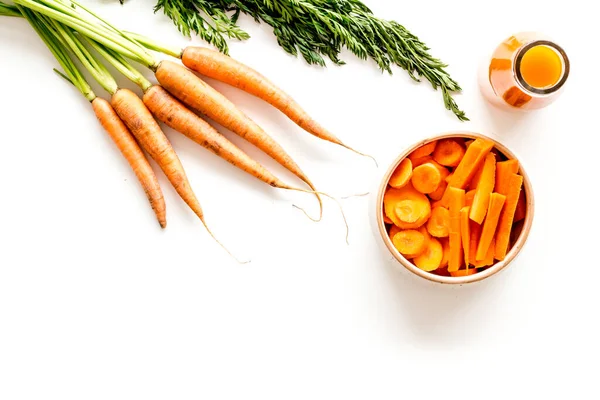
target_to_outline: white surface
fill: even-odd
[[[243,17],[240,23],[254,36],[246,43],[231,42],[231,55],[263,72],[296,98],[313,115],[351,145],[376,156],[383,166],[376,172],[369,161],[309,136],[267,105],[225,85],[215,85],[282,143],[320,188],[337,196],[369,190],[388,160],[414,141],[436,132],[465,128],[496,136],[521,156],[535,187],[537,212],[529,243],[515,265],[482,284],[463,287],[444,287],[424,282],[395,267],[389,256],[380,253],[369,227],[367,198],[355,198],[343,202],[350,225],[350,247],[345,244],[342,220],[334,204],[327,201],[324,220],[315,225],[291,206],[293,202],[316,211],[312,197],[279,192],[245,175],[175,132],[166,130],[180,156],[214,232],[241,258],[251,258],[252,264],[237,266],[210,238],[159,173],[168,206],[168,229],[161,232],[132,172],[97,123],[88,103],[51,71],[57,65],[24,21],[1,19],[0,50],[2,81],[0,235],[0,399],[247,399],[385,399],[438,397],[463,399],[555,394],[562,398],[598,398],[594,365],[599,355],[598,303],[598,213],[596,209],[598,136],[596,84],[598,53],[581,33],[585,25],[593,33],[596,18],[576,1],[558,12],[560,2],[508,0],[499,4],[475,1],[429,1],[426,10],[404,2],[368,0],[375,13],[399,21],[425,41],[465,89],[456,99],[472,119],[468,124],[458,122],[427,83],[415,86],[399,68],[392,77],[379,73],[375,65],[345,53],[346,67],[315,68],[282,52],[268,28]],[[566,93],[550,108],[520,118],[487,108],[476,89],[477,61],[511,32],[534,29],[547,32],[566,48],[574,66]],[[122,7],[116,1],[86,1],[119,26],[184,46],[188,44],[164,16],[152,14],[152,0],[135,0]],[[260,153],[238,140],[234,141],[290,182],[296,182]]]

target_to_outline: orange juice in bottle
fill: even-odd
[[[543,108],[553,102],[560,94],[568,77],[570,65],[569,60],[564,50],[557,44],[545,36],[535,32],[521,32],[508,38],[497,47],[489,59],[482,66],[479,76],[479,86],[485,98],[493,104],[508,110],[531,110]]]

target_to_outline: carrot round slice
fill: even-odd
[[[431,210],[429,199],[423,194],[414,189],[411,182],[401,189],[392,188],[388,188],[384,196],[384,209],[385,213],[394,223],[397,227],[404,229],[414,229],[418,228],[424,224],[430,216]],[[414,202],[411,207],[410,203],[402,203],[400,208],[402,213],[406,212],[403,209],[407,207],[414,208],[420,216],[415,222],[406,222],[400,219],[396,212],[398,204],[406,200],[409,200]],[[410,217],[404,217],[402,218],[410,220]]]
[[[431,211],[429,203],[425,203],[418,200],[403,200],[397,203],[395,210],[396,215],[400,221],[400,227],[407,229],[411,228],[404,228],[409,225],[415,228],[421,226],[430,215]]]
[[[432,154],[434,151],[437,145],[437,141],[433,141],[433,142],[428,143],[413,151],[408,157],[412,160],[427,156]]]
[[[465,155],[465,148],[455,140],[451,139],[445,139],[439,141],[433,153],[433,157],[435,161],[442,165],[447,166],[453,167],[457,166]]]
[[[401,229],[394,225],[392,225],[389,231],[389,236],[392,240],[397,233],[401,232]]]
[[[392,240],[396,249],[407,258],[412,258],[418,256],[423,253],[426,248],[428,242],[425,236],[420,232],[416,230],[405,230],[395,234]]]
[[[470,268],[468,269],[462,269],[455,271],[450,272],[451,276],[454,277],[461,277],[473,275],[477,273],[477,269],[475,268]]]
[[[419,166],[413,170],[412,178],[411,181],[415,189],[422,193],[427,194],[431,193],[436,191],[442,181],[442,177],[439,169],[434,165],[430,163],[426,163]]]
[[[395,188],[401,188],[405,186],[410,180],[412,176],[413,169],[412,165],[412,161],[408,158],[402,160],[402,161],[391,176],[389,181],[389,185]]]
[[[449,237],[450,217],[449,210],[443,207],[437,207],[432,209],[430,217],[427,223],[427,230],[430,235],[438,238],[445,237]]]
[[[441,264],[443,257],[443,249],[442,245],[440,241],[434,238],[430,238],[427,243],[427,246],[423,253],[413,259],[414,264],[419,268],[425,271],[433,271],[439,268]]]

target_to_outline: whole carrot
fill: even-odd
[[[260,73],[246,65],[222,53],[208,48],[189,46],[183,50],[181,57],[183,64],[189,68],[203,75],[228,84],[262,99],[277,108],[299,126],[309,133],[321,139],[341,146],[358,154],[372,158],[376,162],[373,158],[348,146],[316,121],[289,95]]]
[[[112,95],[111,103],[117,113],[129,128],[144,150],[155,160],[180,196],[198,217],[208,232],[231,256],[235,258],[221,243],[214,235],[206,223],[203,211],[199,202],[190,185],[183,167],[178,157],[164,133],[150,112],[139,97],[130,90],[121,88]]]
[[[200,112],[221,125],[232,131],[256,146],[307,184],[318,198],[320,209],[320,216],[322,216],[322,201],[318,191],[307,176],[280,145],[259,126],[242,112],[237,107],[221,94],[203,81],[187,68],[170,61],[164,60],[156,67],[155,75],[160,84],[174,96],[190,107]]]
[[[96,97],[92,102],[93,109],[99,121],[128,162],[142,186],[155,213],[162,228],[166,228],[166,207],[163,195],[156,176],[144,154],[135,139],[131,133],[117,114],[109,102],[102,98]]]

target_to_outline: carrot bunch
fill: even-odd
[[[161,189],[147,157],[155,161],[181,198],[198,217],[212,237],[216,240],[206,223],[203,210],[192,188],[179,158],[159,124],[161,122],[186,136],[231,164],[272,187],[312,194],[319,200],[320,214],[316,221],[322,218],[323,207],[321,196],[332,197],[318,190],[289,154],[275,140],[224,96],[205,82],[186,66],[193,67],[211,77],[231,84],[268,101],[287,115],[293,121],[316,137],[349,148],[315,121],[286,93],[257,72],[229,57],[207,50],[191,48],[181,51],[168,50],[141,36],[122,32],[81,5],[69,0],[15,0],[15,7],[2,4],[0,15],[25,17],[57,59],[64,72],[59,74],[75,85],[90,103],[99,121],[131,166],[144,190],[161,226],[166,228],[166,208]],[[299,178],[306,185],[306,189],[285,183],[227,139],[207,122],[204,116],[229,129],[257,147]],[[110,96],[110,102],[96,96],[71,58],[77,59]],[[98,55],[141,89],[142,97],[128,89],[120,88]],[[158,84],[154,84],[131,65],[130,60],[149,68],[154,73]],[[151,54],[152,50],[183,57],[183,65],[167,60],[158,60]]]
[[[497,149],[491,141],[480,138],[473,140],[453,137],[430,142],[416,149],[401,162],[391,176],[383,200],[384,218],[391,240],[398,252],[423,270],[445,276],[464,276],[477,273],[505,259],[520,231],[519,222],[525,218],[526,207],[523,186],[523,176],[519,174],[520,167],[517,160],[509,159]]]

